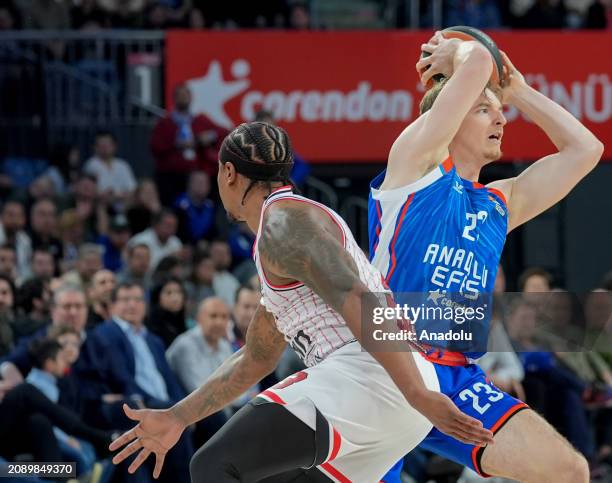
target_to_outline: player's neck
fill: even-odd
[[[259,188],[257,191],[248,195],[250,199],[248,203],[245,203],[244,210],[244,219],[252,232],[256,234],[258,233],[261,214],[266,195]]]
[[[472,153],[463,152],[462,150],[458,149],[450,152],[451,157],[456,168],[458,175],[462,178],[471,181],[478,181],[480,173],[483,164],[477,159],[476,159]]]

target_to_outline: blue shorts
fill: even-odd
[[[526,404],[502,391],[492,384],[478,365],[454,366],[434,364],[439,380],[441,392],[449,396],[461,411],[481,421],[484,427],[491,430],[494,434],[501,429],[510,418],[521,410],[528,408]],[[433,428],[419,447],[437,454],[470,468],[483,477],[489,477],[482,469],[480,463],[485,447],[479,447],[463,443]]]

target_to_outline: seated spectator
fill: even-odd
[[[97,0],[83,0],[80,4],[73,6],[71,12],[72,27],[75,29],[80,29],[94,23],[100,25],[100,27],[109,27],[110,23],[107,15],[99,6]]]
[[[198,388],[233,352],[231,345],[226,338],[230,320],[230,312],[224,301],[217,297],[211,297],[201,302],[197,312],[197,326],[178,336],[169,348],[166,355],[170,366],[186,390],[191,392]]]
[[[18,276],[17,271],[17,258],[15,250],[13,246],[4,244],[5,245],[0,245],[0,275],[3,275],[13,280],[17,279]]]
[[[236,293],[236,298],[232,313],[234,339],[231,343],[235,352],[245,344],[247,331],[260,302],[261,296],[258,292],[247,286],[241,286]]]
[[[231,226],[228,238],[228,243],[230,246],[232,258],[237,265],[234,269],[232,273],[241,284],[247,284],[252,277],[257,275],[257,269],[255,263],[252,258],[252,253],[255,237],[246,224],[247,223],[236,223]]]
[[[131,233],[139,233],[145,230],[151,226],[154,217],[160,212],[162,208],[157,188],[153,180],[146,178],[140,181],[135,193],[135,199],[133,203],[128,209],[126,213],[129,223]]]
[[[107,382],[114,392],[124,394],[139,394],[148,407],[167,407],[171,401],[177,401],[184,395],[165,359],[163,341],[157,336],[148,331],[144,325],[146,306],[142,287],[132,284],[118,284],[112,294],[111,320],[104,324],[99,325],[91,335],[87,345],[93,350],[96,365],[105,376]]]
[[[191,172],[200,170],[206,172],[211,178],[216,176],[218,165],[218,154],[221,143],[229,131],[222,127],[216,125],[204,115],[191,112],[192,95],[190,89],[182,83],[174,88],[174,110],[156,124],[151,137],[151,147],[155,161],[156,173],[156,181],[159,188],[162,202],[166,205],[171,205],[179,194],[185,192],[187,177]]]
[[[306,5],[302,3],[295,3],[290,7],[289,20],[289,28],[295,30],[311,30],[310,14]]]
[[[100,7],[110,16],[111,26],[115,29],[129,29],[140,28],[142,25],[142,16],[146,3],[144,0],[98,0]]]
[[[0,453],[5,459],[14,460],[15,455],[27,453],[32,455],[35,461],[42,462],[57,462],[62,460],[60,448],[53,430],[54,425],[67,433],[92,442],[99,453],[106,455],[108,446],[112,439],[112,433],[93,428],[83,423],[78,415],[67,409],[53,402],[35,386],[25,382],[12,390],[0,401]]]
[[[150,269],[150,251],[149,246],[143,243],[135,243],[131,245],[128,244],[126,265],[122,271],[117,275],[118,283],[122,284],[127,283],[136,284],[144,287],[147,291],[150,284],[148,276]]]
[[[215,267],[215,272],[213,278],[213,288],[216,295],[220,297],[230,306],[234,303],[236,292],[240,286],[238,280],[228,271],[232,264],[232,258],[230,248],[226,241],[216,240],[210,245],[210,255]]]
[[[123,267],[123,253],[127,245],[131,235],[127,219],[122,213],[112,218],[110,222],[108,234],[102,234],[97,238],[97,243],[103,247],[103,261],[104,267],[113,272],[119,272]]]
[[[158,336],[163,340],[165,347],[169,347],[176,338],[186,330],[186,299],[184,287],[180,279],[174,277],[170,277],[159,283],[153,289],[151,293],[150,306],[150,312],[147,319],[146,325],[149,330]]]
[[[97,192],[104,197],[112,204],[124,204],[133,194],[137,185],[133,172],[129,164],[125,160],[115,157],[117,150],[117,141],[114,135],[108,131],[99,131],[96,136],[94,146],[94,156],[85,163],[84,171],[96,177],[97,183]]]
[[[70,185],[78,179],[81,169],[81,165],[80,152],[78,147],[63,143],[52,146],[49,156],[49,166],[43,175],[51,179],[56,194],[62,196],[66,194],[68,185]]]
[[[49,280],[55,276],[56,276],[57,272],[56,262],[53,256],[47,251],[43,249],[35,249],[32,256],[31,271],[31,276],[34,277]]]
[[[85,235],[83,224],[76,209],[67,209],[61,213],[59,225],[60,227],[60,232],[63,248],[62,247],[63,257],[60,267],[61,271],[64,272],[74,269],[79,255],[79,247],[84,243]]]
[[[110,309],[111,299],[111,295],[116,285],[116,279],[114,273],[105,269],[96,272],[92,278],[91,284],[88,291],[89,307],[87,325],[87,329],[90,330],[94,328],[98,325],[111,318]]]
[[[524,370],[522,364],[513,347],[509,337],[504,327],[503,318],[503,301],[501,298],[494,299],[493,312],[490,325],[488,345],[486,354],[478,360],[478,364],[497,387],[521,400],[525,400],[526,396],[522,383],[524,376]]]
[[[24,337],[29,337],[42,328],[48,325],[50,321],[50,316],[51,294],[48,285],[48,279],[37,277],[28,280],[22,284],[17,291],[17,315],[13,326],[16,341]]]
[[[15,290],[12,280],[8,277],[0,274],[0,357],[7,355],[13,348],[15,339],[13,324],[14,326],[14,312]]]
[[[203,299],[216,295],[213,286],[213,280],[215,271],[214,264],[208,252],[196,252],[192,265],[193,267],[191,278],[185,285],[188,301],[188,313],[194,318],[199,304]]]
[[[480,29],[493,28],[499,28],[502,26],[500,9],[495,0],[449,0],[445,10],[446,17],[445,22],[446,25],[463,25],[475,27]]]
[[[83,238],[89,241],[95,240],[99,231],[101,219],[105,217],[107,208],[104,197],[98,197],[96,179],[93,175],[83,174],[71,186],[71,191],[67,200],[69,208],[74,208],[76,214],[76,218],[81,225],[80,229]],[[69,210],[65,210],[62,214],[63,215]]]
[[[182,249],[182,243],[176,236],[178,225],[178,221],[176,215],[171,211],[167,209],[163,209],[153,220],[152,227],[147,229],[142,232],[137,234],[130,239],[129,246],[140,244],[144,244],[149,247],[151,260],[150,267],[154,270],[161,259],[169,255],[177,254]]]
[[[63,257],[63,249],[62,242],[55,236],[58,228],[57,211],[55,203],[50,198],[43,198],[34,203],[30,210],[30,236],[32,244],[32,249],[35,251],[39,249],[49,252],[54,258],[58,264]]]
[[[14,247],[17,259],[17,267],[18,275],[22,278],[26,278],[29,274],[29,268],[32,251],[32,244],[30,238],[24,230],[26,222],[24,205],[20,201],[8,200],[3,206],[0,215],[0,245],[8,244]]]
[[[75,269],[65,273],[62,277],[63,282],[69,284],[79,287],[84,290],[88,288],[94,274],[103,268],[102,261],[102,248],[98,245],[90,243],[85,243],[79,247],[77,260]]]
[[[70,28],[70,19],[69,10],[67,4],[63,2],[59,2],[43,0],[33,0],[21,11],[25,29],[56,30],[64,30]]]
[[[563,29],[566,25],[566,10],[564,2],[557,0],[536,0],[533,5],[520,20],[520,27],[531,29]]]
[[[212,240],[217,231],[217,208],[214,202],[209,198],[210,190],[210,178],[205,172],[199,171],[190,173],[187,191],[178,197],[174,205],[179,221],[178,236],[184,244],[190,244],[195,246],[202,239]]]
[[[22,338],[12,352],[5,358],[0,366],[0,375],[4,381],[6,387],[11,388],[22,382],[31,369],[33,363],[28,350],[30,342],[46,337],[50,327],[65,325],[71,327],[79,334],[84,334],[87,317],[87,308],[85,294],[78,287],[63,285],[54,292],[51,313],[51,325],[44,326],[31,336]]]
[[[34,366],[26,378],[26,382],[37,388],[53,403],[57,403],[59,399],[58,379],[63,377],[70,368],[71,364],[69,363],[62,346],[57,340],[45,338],[35,342],[30,349]],[[78,439],[66,433],[57,427],[53,427],[54,432],[59,444],[62,460],[76,462],[76,475],[80,476],[91,471],[96,460],[95,450],[92,444],[83,439]]]
[[[222,299],[215,297],[210,297],[200,303],[197,313],[197,326],[178,336],[166,352],[168,363],[186,390],[192,392],[205,382],[220,365],[232,355],[233,351],[230,344],[226,339],[230,317],[229,309]],[[196,427],[195,442],[199,445],[208,440],[228,420],[223,412],[218,412],[200,422]]]
[[[595,0],[588,9],[584,23],[584,27],[588,29],[612,29],[612,3],[608,0]]]
[[[138,396],[148,408],[168,408],[184,396],[184,392],[166,361],[163,341],[144,327],[146,304],[142,287],[132,284],[119,284],[113,292],[111,309],[112,319],[96,328],[87,340],[88,352],[94,367],[114,394]],[[162,472],[162,481],[189,481],[189,461],[193,451],[188,435],[184,433],[179,442],[166,454],[166,463]],[[131,427],[131,421],[121,413],[113,421],[115,427],[122,428]]]
[[[0,6],[0,31],[8,31],[20,28],[20,16],[18,10],[15,6],[12,1],[4,1]]]
[[[507,317],[508,334],[515,343],[525,372],[524,386],[528,403],[560,431],[588,460],[592,461],[595,454],[594,439],[583,398],[588,387],[587,383],[560,364],[554,353],[542,348],[535,337],[538,314],[537,308],[525,299],[518,299],[509,306]]]

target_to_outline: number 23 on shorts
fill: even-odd
[[[470,388],[465,389],[459,393],[459,398],[463,401],[467,401],[471,399],[473,407],[480,415],[484,414],[491,406],[491,404],[500,401],[503,397],[503,393],[494,389],[488,384],[477,382]]]

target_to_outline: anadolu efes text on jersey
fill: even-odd
[[[430,344],[429,339],[419,341],[444,350],[459,351],[471,358],[478,358],[485,352],[491,311],[490,297],[492,293],[497,269],[507,232],[507,208],[503,194],[497,190],[460,178],[450,158],[416,182],[396,189],[379,190],[384,179],[385,171],[373,180],[369,199],[369,245],[372,264],[381,271],[396,301],[401,304],[423,303],[427,307],[484,308],[486,318],[463,326],[457,319],[452,323],[444,319],[415,321],[417,332],[443,330],[450,333],[465,329],[473,335],[466,345],[456,344]]]
[[[479,295],[492,293],[498,264],[506,238],[508,217],[505,198],[500,191],[460,178],[450,157],[445,162],[416,182],[396,189],[380,190],[385,174],[381,173],[372,181],[369,199],[369,246],[372,263],[382,272],[388,285],[394,293],[409,292],[436,292],[459,293],[468,299],[476,299]]]

